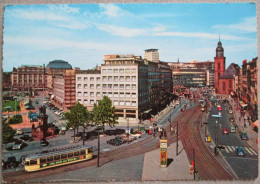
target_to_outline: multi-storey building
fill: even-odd
[[[3,82],[3,90],[6,91],[10,91],[11,89],[11,76],[12,72],[3,72],[3,76],[2,74],[3,78],[2,76]]]
[[[72,67],[68,62],[61,60],[56,60],[49,62],[46,67],[47,81],[47,95],[51,96],[53,93],[53,80],[55,75],[63,75],[64,71],[70,69],[72,69]]]
[[[66,111],[68,109],[76,103],[76,87],[75,70],[72,70],[68,69],[63,71],[63,74],[58,74],[54,75],[53,80],[53,85],[51,98],[54,104],[58,106],[62,109]]]
[[[162,98],[166,95],[166,92],[171,93],[171,75],[170,68],[165,64],[152,62],[142,59],[140,56],[128,55],[121,56],[117,55],[106,55],[104,64],[101,64],[100,71],[96,70],[78,71],[76,75],[76,87],[77,101],[81,102],[85,106],[90,110],[93,108],[94,104],[98,102],[104,96],[108,96],[111,100],[116,109],[116,113],[119,118],[119,121],[126,121],[128,118],[130,122],[137,121],[147,116],[150,112],[158,112],[158,106],[165,107],[166,98]]]
[[[145,60],[146,58],[146,60],[158,63],[160,62],[158,49],[147,49],[146,51],[145,49],[144,58]]]
[[[27,66],[25,65],[17,68],[13,68],[13,70],[11,74],[11,90],[14,91],[27,91],[38,90],[42,91],[42,90],[46,89],[47,82],[47,78],[45,70],[45,66]]]
[[[202,62],[182,63],[178,62],[174,63],[168,63],[172,71],[173,79],[173,85],[174,87],[179,86],[188,87],[192,87],[209,86],[213,86],[214,80],[214,76],[213,78],[214,72],[214,66],[213,62],[209,61],[205,61],[207,62]]]
[[[257,116],[258,113],[257,112],[258,108],[257,107],[258,102],[257,89],[257,74],[258,70],[257,63],[258,57],[254,58],[249,62],[244,61],[242,65],[242,89],[240,92],[239,96],[241,101],[242,101],[249,106],[247,108],[253,121],[258,119]]]

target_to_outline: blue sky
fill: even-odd
[[[59,59],[67,61],[74,67],[79,67],[82,69],[90,69],[98,65],[103,64],[104,55],[111,54],[132,54],[143,57],[144,50],[152,48],[159,49],[160,56],[160,60],[168,62],[176,62],[179,57],[180,62],[188,62],[193,60],[204,61],[208,60],[213,61],[216,53],[215,51],[219,37],[224,48],[224,54],[226,58],[226,68],[233,62],[240,65],[244,59],[250,60],[257,56],[257,37],[256,14],[256,5],[252,3],[226,3],[210,4],[206,3],[190,4],[180,4],[176,3],[162,4],[150,3],[152,4],[90,4],[60,5],[14,5],[5,7],[4,18],[4,27],[3,66],[4,71],[12,71],[12,67],[18,67],[22,65],[39,65],[48,64],[51,60]]]

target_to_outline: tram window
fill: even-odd
[[[93,147],[89,148],[88,150],[89,154],[91,152],[93,152]]]
[[[67,154],[61,154],[61,159],[66,159],[67,158]]]
[[[30,165],[33,165],[37,164],[37,160],[30,160]]]
[[[49,162],[53,161],[53,156],[49,156],[51,157],[47,157],[47,162]]]
[[[55,155],[54,158],[54,160],[60,160],[60,155]]]
[[[73,153],[68,153],[68,158],[69,158],[73,157]]]
[[[79,151],[75,152],[74,151],[74,156],[79,156]]]
[[[46,163],[46,158],[40,158],[40,162],[41,164]]]
[[[25,165],[29,166],[29,161],[27,161],[26,160]]]
[[[81,150],[80,153],[80,155],[85,155],[86,154],[86,150]]]

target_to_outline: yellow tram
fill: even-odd
[[[25,165],[24,167],[25,171],[30,172],[42,170],[46,169],[65,165],[69,164],[83,161],[88,160],[93,158],[93,147],[91,146],[84,145],[82,146],[78,146],[63,148],[57,149],[53,149],[48,151],[44,151],[40,153],[31,155],[28,155],[25,159]]]

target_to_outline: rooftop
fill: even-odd
[[[46,67],[52,69],[72,69],[72,67],[68,62],[61,60],[53,60],[55,61],[50,61],[49,64],[48,63]]]
[[[237,75],[239,72],[240,67],[236,64],[232,63],[229,65],[229,66],[220,77],[220,79],[233,79],[234,75]]]

